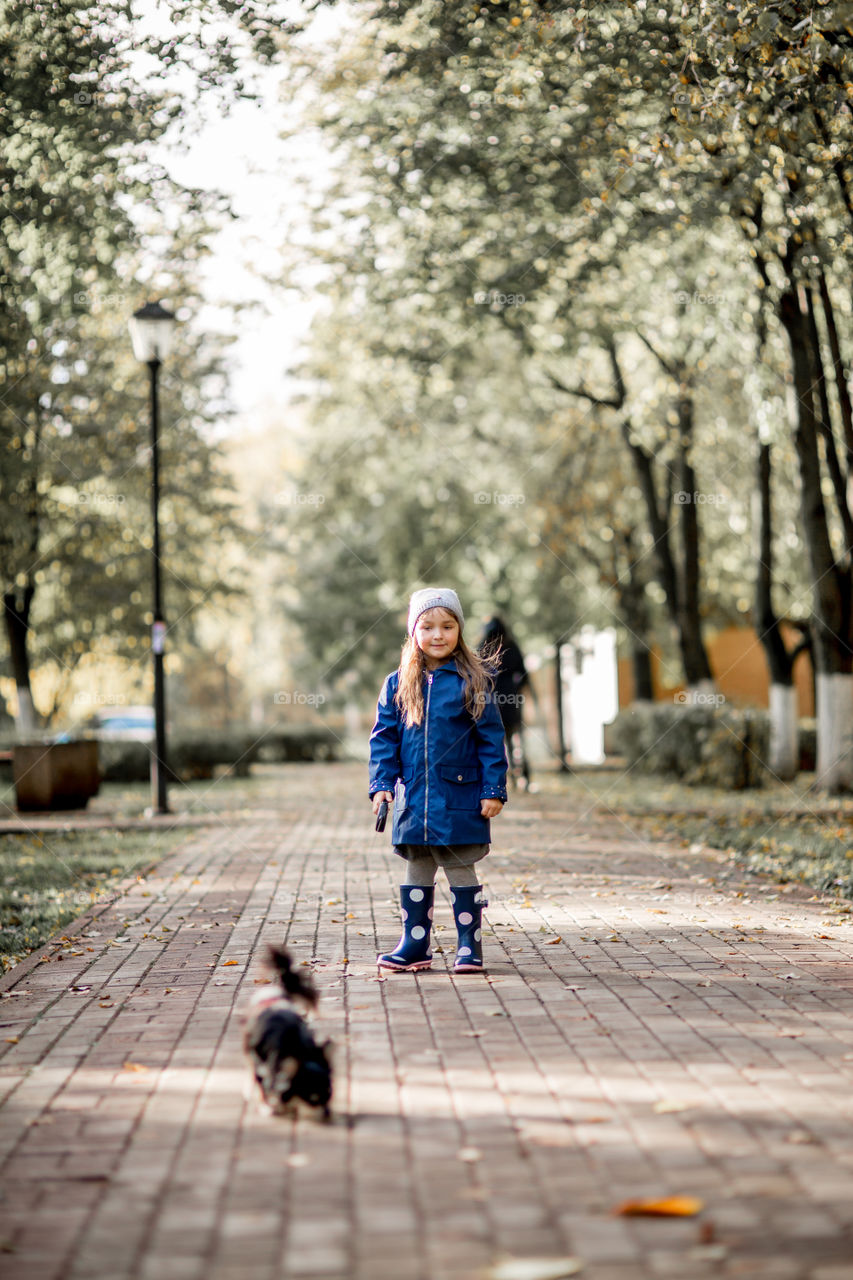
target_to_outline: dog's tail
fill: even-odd
[[[267,952],[267,959],[270,965],[275,971],[285,993],[289,996],[301,997],[309,1006],[314,1007],[318,1004],[318,997],[312,976],[308,972],[295,969],[289,952],[283,947],[270,945]]]

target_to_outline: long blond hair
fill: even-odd
[[[410,636],[403,645],[398,672],[399,678],[395,701],[405,717],[406,728],[422,724],[424,713],[423,678],[428,669],[425,656],[414,636]],[[488,693],[493,686],[493,680],[487,667],[478,654],[469,648],[463,639],[460,625],[460,632],[456,648],[451,656],[455,661],[458,672],[464,678],[464,699],[467,710],[476,721],[481,717],[486,705]],[[458,620],[451,610],[444,611]]]

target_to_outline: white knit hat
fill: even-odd
[[[408,633],[412,637],[418,619],[423,613],[433,608],[440,607],[450,611],[457,617],[461,631],[464,625],[464,616],[458,596],[455,591],[449,588],[427,588],[413,592],[410,599],[408,617]]]

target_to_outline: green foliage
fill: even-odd
[[[209,430],[227,412],[223,380],[224,342],[188,336],[186,323],[201,299],[190,281],[207,249],[206,239],[228,213],[220,195],[180,187],[167,177],[154,152],[168,137],[176,143],[194,116],[186,101],[186,63],[192,66],[199,95],[246,93],[240,69],[246,58],[224,35],[206,38],[195,19],[230,17],[258,56],[267,56],[277,6],[262,2],[235,6],[222,0],[189,0],[171,40],[141,30],[126,6],[99,0],[81,6],[60,0],[31,5],[10,0],[0,4],[0,186],[4,198],[0,222],[0,553],[3,594],[19,602],[28,590],[36,593],[29,624],[32,664],[55,669],[51,693],[40,708],[49,718],[63,703],[76,665],[88,654],[145,661],[150,592],[150,480],[147,372],[131,358],[126,327],[129,314],[154,291],[176,299],[183,332],[162,378],[163,561],[167,617],[191,648],[196,611],[227,596],[232,546],[241,542],[228,484]],[[183,67],[184,93],[173,92],[171,77]]]
[[[475,596],[487,590],[529,634],[553,637],[583,618],[638,629],[626,612],[623,588],[632,575],[645,602],[651,640],[669,646],[657,565],[661,537],[647,524],[624,433],[653,458],[658,506],[677,549],[681,454],[695,471],[703,539],[701,614],[719,624],[746,620],[752,599],[750,434],[782,435],[785,349],[776,332],[765,343],[761,375],[754,372],[760,301],[750,248],[717,187],[722,177],[696,136],[674,138],[683,89],[679,75],[693,26],[684,7],[609,4],[568,11],[542,3],[460,7],[428,2],[363,6],[364,25],[348,31],[331,60],[327,48],[293,57],[293,98],[341,156],[340,176],[322,203],[309,252],[291,259],[292,280],[307,257],[322,268],[328,311],[316,324],[314,354],[303,369],[316,388],[311,419],[319,437],[307,460],[307,475],[347,470],[346,484],[307,525],[299,560],[316,564],[331,525],[349,534],[338,576],[316,578],[315,611],[302,610],[314,646],[330,643],[345,610],[357,610],[354,635],[363,636],[389,602],[420,580],[406,519],[396,498],[401,493],[427,550],[467,583],[460,536],[480,574],[470,580]],[[792,456],[779,456],[780,605],[797,600],[806,579],[797,531]],[[524,508],[489,522],[464,501],[474,488],[514,487],[524,490]],[[419,494],[428,485],[449,495],[455,509],[441,530],[424,510]],[[687,391],[696,406],[696,433],[685,443],[674,404]],[[615,344],[627,384],[619,396],[607,351]],[[355,591],[341,599],[341,580],[351,571]],[[367,650],[384,635],[382,620],[367,637]]]

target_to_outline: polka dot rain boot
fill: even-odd
[[[429,945],[433,914],[434,887],[402,885],[400,891],[403,932],[394,951],[377,957],[378,968],[402,971],[425,970],[431,968],[432,956]]]
[[[481,885],[467,887],[452,887],[451,896],[457,928],[458,939],[454,973],[475,972],[484,972],[481,939],[482,910],[487,904],[483,896]]]

